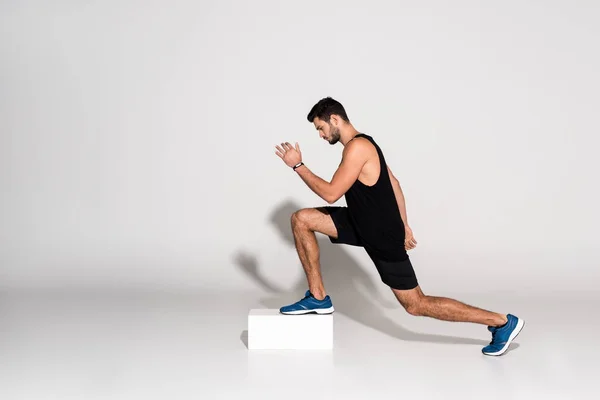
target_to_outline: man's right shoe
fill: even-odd
[[[488,327],[488,329],[492,334],[492,340],[489,345],[486,346],[482,349],[482,353],[489,356],[499,356],[505,353],[514,339],[515,339],[522,329],[524,325],[524,321],[521,319],[511,314],[507,315],[508,320],[505,325],[498,327]]]
[[[280,313],[290,315],[296,315],[313,313],[320,314],[330,314],[334,312],[334,308],[331,300],[328,295],[322,300],[317,299],[307,290],[304,298],[292,304],[280,308]]]

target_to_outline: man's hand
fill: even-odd
[[[411,229],[409,226],[405,226],[405,248],[406,250],[410,250],[416,247],[417,242],[414,237]]]
[[[296,143],[294,148],[289,142],[281,143],[281,148],[278,144],[276,147],[277,150],[276,153],[284,162],[288,167],[292,167],[296,165],[302,161],[302,155],[298,143]]]
[[[368,158],[369,154],[365,146],[372,145],[365,139],[358,139],[346,145],[343,151],[342,161],[333,176],[331,182],[325,180],[316,175],[306,166],[297,169],[297,173],[312,191],[324,200],[331,204],[335,203],[338,199],[342,197],[358,178],[362,169]],[[281,146],[276,146],[277,149],[276,154],[284,161],[287,166],[292,167],[302,162],[302,155],[298,144],[294,147],[288,142],[283,142]]]

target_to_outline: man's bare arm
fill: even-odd
[[[331,194],[330,183],[315,174],[304,164],[296,169],[296,171],[301,178],[314,193],[326,201],[331,205],[334,201],[330,200],[334,198]]]
[[[403,222],[407,227],[409,226],[407,217],[406,206],[405,198],[402,190],[398,180],[393,174],[389,166],[387,168],[392,185],[393,189]]]
[[[365,151],[365,144],[360,141],[354,141],[347,145],[343,153],[342,161],[333,176],[331,182],[328,182],[314,174],[309,168],[304,165],[296,169],[296,171],[310,189],[329,204],[333,204],[346,193],[346,192],[357,179],[363,167],[367,160],[367,151]]]

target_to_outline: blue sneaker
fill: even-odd
[[[280,308],[280,313],[284,314],[295,315],[312,313],[323,314],[330,314],[334,312],[334,308],[331,300],[328,295],[322,300],[317,299],[307,290],[304,298],[295,303]]]
[[[489,326],[488,329],[492,334],[492,340],[489,345],[485,346],[482,350],[483,354],[493,356],[498,356],[504,354],[509,347],[512,341],[515,339],[522,329],[524,325],[524,321],[511,314],[507,314],[508,320],[506,324],[500,327],[495,327]]]

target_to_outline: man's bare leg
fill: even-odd
[[[337,237],[337,231],[330,216],[321,208],[310,208],[297,211],[292,215],[291,220],[292,230],[295,242],[296,249],[306,275],[310,292],[316,299],[321,300],[325,298],[326,294],[322,278],[320,264],[320,251],[315,232],[319,232],[332,237]]]
[[[506,315],[497,313],[471,306],[450,298],[424,295],[419,286],[410,290],[403,290],[391,289],[396,297],[409,314],[417,316],[425,316],[441,320],[457,322],[468,322],[482,324],[490,326],[500,326],[505,324],[508,320]]]

